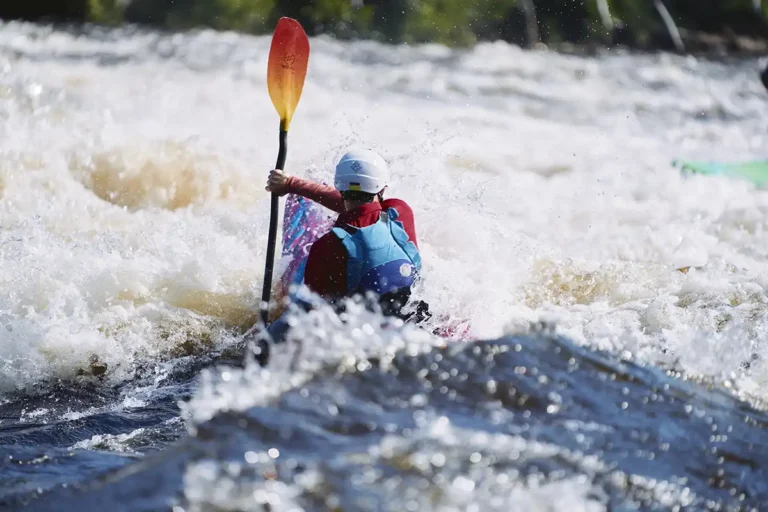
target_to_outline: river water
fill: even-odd
[[[276,157],[278,120],[265,89],[268,38],[205,31],[174,35],[128,29],[56,29],[9,22],[0,26],[0,453],[0,508],[11,510],[375,510],[498,511],[760,510],[768,501],[768,363],[768,194],[743,181],[681,175],[669,164],[674,158],[737,161],[768,157],[768,95],[758,80],[759,61],[613,53],[586,58],[487,42],[468,50],[313,39],[306,86],[291,127],[287,170],[298,175],[330,182],[335,161],[349,144],[373,146],[392,163],[391,193],[413,205],[424,262],[423,279],[415,291],[436,313],[470,321],[476,343],[437,339],[418,327],[393,325],[381,330],[381,317],[351,305],[347,324],[322,307],[296,320],[302,351],[291,344],[276,349],[269,371],[245,364],[229,350],[257,316],[269,218],[265,177]]]

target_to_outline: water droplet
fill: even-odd
[[[460,476],[453,480],[453,485],[457,490],[465,492],[472,492],[475,487],[475,482],[463,476]]]
[[[253,492],[253,494],[254,500],[258,503],[263,504],[267,502],[267,492],[262,489],[258,489]]]

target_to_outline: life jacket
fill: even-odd
[[[409,240],[401,222],[397,222],[398,213],[393,207],[386,211],[382,211],[377,222],[369,226],[360,228],[347,225],[333,228],[332,232],[340,239],[348,254],[347,273],[347,286],[349,296],[359,293],[364,294],[371,291],[381,295],[400,289],[410,287],[414,282],[421,267],[421,260],[419,252],[415,244]]]

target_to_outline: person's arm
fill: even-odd
[[[347,264],[347,254],[340,240],[332,233],[328,233],[314,242],[310,249],[305,270],[304,283],[311,290],[327,300],[337,299],[347,295],[347,282],[346,278]]]
[[[344,213],[344,204],[340,192],[332,187],[293,176],[290,176],[282,171],[276,170],[272,170],[269,175],[266,190],[272,192],[282,195],[289,193],[300,195],[318,203],[338,213]]]

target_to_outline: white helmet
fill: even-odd
[[[388,182],[389,172],[386,161],[378,154],[369,150],[350,150],[340,160],[336,167],[334,182],[335,188],[341,192],[350,191],[358,191],[375,194],[384,189]]]

